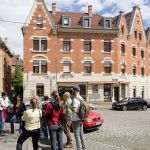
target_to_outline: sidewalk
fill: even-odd
[[[15,134],[11,134],[10,131],[10,125],[9,123],[5,123],[5,128],[4,126],[5,134],[2,136],[0,136],[0,150],[16,150],[16,145],[19,135],[19,134],[18,130],[15,131]],[[50,150],[50,140],[48,139],[46,140],[39,141],[39,150]],[[29,138],[23,145],[23,150],[33,150],[31,138]],[[17,129],[18,129],[18,125],[19,124],[15,124],[15,129]],[[66,141],[66,137],[64,134],[64,144]],[[75,142],[74,142],[73,143],[73,144],[75,148]],[[74,141],[73,133],[72,136],[73,140]],[[71,150],[73,149],[69,149],[67,150]]]
[[[11,134],[10,131],[10,125],[9,123],[5,123],[4,129],[5,131],[4,135],[0,136],[0,150],[16,150],[16,146],[17,140],[19,136],[19,134],[18,130],[15,131],[15,134]],[[29,140],[25,142],[23,146],[23,150],[33,150],[28,148],[29,146],[28,147],[29,143]],[[16,130],[18,128],[18,124],[15,124],[15,126]]]

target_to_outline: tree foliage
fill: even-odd
[[[22,88],[23,86],[23,73],[20,67],[18,66],[16,66],[13,77],[12,86],[13,84],[14,89]]]

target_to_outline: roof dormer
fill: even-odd
[[[91,17],[89,16],[83,16],[82,19],[82,24],[83,28],[91,28]]]
[[[103,20],[103,25],[105,29],[111,29],[112,27],[112,18],[110,17],[105,17]]]
[[[65,16],[62,16],[62,26],[65,27],[70,27],[71,25],[71,17],[67,16],[63,15]]]

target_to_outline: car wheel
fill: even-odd
[[[124,105],[122,108],[123,111],[127,111],[128,108],[126,108],[128,107]]]
[[[144,104],[142,108],[145,112],[147,110],[147,106],[145,105]]]

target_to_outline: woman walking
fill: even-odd
[[[33,150],[38,150],[38,142],[40,131],[40,119],[42,115],[41,112],[42,111],[37,108],[37,103],[36,99],[31,99],[30,101],[30,105],[31,109],[25,111],[23,116],[23,120],[25,123],[25,129],[22,133],[18,139],[17,143],[16,150],[22,150],[22,145],[24,142],[25,141],[30,137],[32,137]]]
[[[51,95],[52,99],[53,99],[51,103],[47,103],[46,105],[46,109],[44,113],[44,115],[47,119],[49,128],[49,131],[51,143],[51,150],[56,150],[57,148],[57,142],[58,144],[58,148],[59,150],[63,150],[64,149],[63,142],[63,129],[61,125],[60,124],[59,120],[62,114],[62,109],[61,102],[58,92],[54,91]]]
[[[9,103],[7,99],[7,93],[6,92],[2,92],[0,100],[0,136],[3,132],[3,130],[5,122],[7,115],[7,110],[10,104]]]
[[[10,120],[11,129],[11,133],[14,134],[14,124],[16,121],[17,119],[19,123],[19,132],[21,135],[22,131],[22,119],[23,113],[26,109],[25,105],[22,99],[22,96],[20,95],[18,95],[16,99],[16,101],[13,108],[13,112],[12,116]]]

